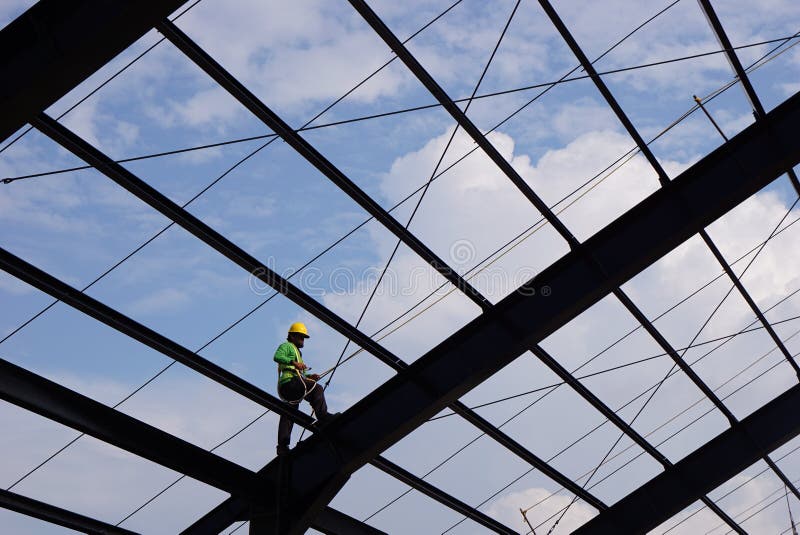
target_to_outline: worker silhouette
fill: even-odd
[[[301,349],[304,345],[305,339],[310,337],[305,324],[297,322],[289,326],[287,340],[278,347],[272,359],[278,364],[278,393],[281,399],[288,403],[293,411],[298,411],[298,406],[304,398],[310,403],[319,424],[324,424],[334,416],[328,413],[323,387],[316,382],[321,378],[318,374],[308,374],[309,367],[303,362]],[[289,417],[281,415],[279,419],[277,453],[280,456],[288,454],[293,422]]]

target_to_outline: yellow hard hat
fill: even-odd
[[[297,333],[302,335],[306,338],[309,338],[310,336],[306,327],[303,323],[299,322],[294,322],[289,328],[288,333]]]

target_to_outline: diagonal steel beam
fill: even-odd
[[[548,0],[539,0],[543,9],[553,24],[626,130],[656,172],[662,187],[669,182],[668,175],[626,114],[558,14]],[[732,425],[738,421],[733,414],[690,366],[683,359],[674,348],[621,289],[615,292],[625,306],[637,319],[663,349],[726,417]],[[772,338],[800,379],[800,368],[797,363],[742,283],[704,228],[699,233],[706,245],[741,295]],[[783,481],[799,500],[800,492],[794,484],[767,455],[764,460],[779,478]],[[703,497],[703,502],[737,532],[742,532],[741,528],[725,513],[707,497]],[[707,0],[698,0],[703,4],[708,4]]]
[[[796,135],[796,125],[800,119],[800,93],[771,111],[762,123],[752,125],[580,245],[583,251],[571,251],[523,286],[523,291],[508,295],[490,311],[473,320],[345,412],[325,430],[325,438],[316,435],[295,448],[289,487],[296,507],[286,512],[293,517],[291,534],[302,532],[329,497],[341,487],[341,473],[352,473],[523,353],[598,301],[785,172],[800,161],[800,139]],[[204,520],[227,526],[235,512],[222,507]],[[278,466],[273,462],[260,472],[268,480],[275,480]],[[599,277],[596,262],[601,263],[605,277]],[[542,287],[548,287],[547,298],[541,294]],[[673,217],[682,210],[684,217]]]
[[[547,205],[491,143],[453,100],[385,24],[364,0],[349,0],[351,4],[374,30],[422,83],[457,122],[462,129],[472,138],[490,159],[494,162],[519,190],[537,209],[566,241],[573,250],[579,245],[577,240],[562,222],[558,219]]]
[[[506,526],[457,499],[450,497],[446,500],[440,495],[437,488],[430,484],[421,480],[406,470],[385,458],[379,457],[370,464],[391,476],[411,486],[420,492],[481,525],[497,533],[508,535],[514,535],[518,532]]]
[[[271,285],[311,313],[363,347],[370,353],[398,372],[408,367],[406,363],[307,295],[178,205],[90,145],[62,125],[42,113],[32,123],[41,131],[151,206],[159,211],[264,282]],[[100,321],[113,320],[114,324],[125,328],[126,333],[145,343],[152,341],[168,349],[168,355],[219,382],[259,403],[269,402],[267,407],[278,412],[286,412],[280,403],[276,408],[274,398],[223,369],[203,359],[113,310],[105,306],[99,317]],[[599,510],[605,507],[604,503],[572,480],[517,443],[511,438],[463,405],[454,403],[453,410],[466,417],[482,431],[499,442],[531,465]],[[92,303],[81,310],[92,310],[102,305],[39,270],[35,270],[37,282],[46,288],[57,287],[57,293],[68,297],[71,303]],[[15,274],[25,277],[26,267],[16,268]]]
[[[258,486],[255,473],[236,464],[156,428],[4,360],[0,358],[0,398],[11,403],[171,469],[227,492],[240,492],[250,495],[256,494]]]
[[[574,533],[582,535],[616,533],[644,533],[662,523],[688,506],[701,496],[713,490],[785,443],[800,434],[800,412],[796,409],[800,401],[800,384],[785,392],[678,462],[671,468],[655,477],[579,528]],[[757,444],[752,438],[757,437]]]
[[[157,28],[181,51],[257,117],[275,132],[309,162],[412,250],[480,307],[484,311],[491,307],[491,303],[453,269],[353,182],[331,162],[285,122],[175,25],[166,19],[158,24]]]
[[[757,121],[764,117],[766,112],[737,54],[732,45],[722,24],[709,0],[698,0],[699,5],[705,16],[712,30],[725,53],[732,69],[741,83],[743,89],[746,97],[750,103],[753,111],[754,116]],[[787,173],[796,192],[800,195],[800,181],[793,169],[789,169]]]
[[[0,141],[5,139],[28,122],[30,118],[54,103],[151,29],[159,21],[184,4],[186,0],[77,0],[66,2],[59,0],[41,0],[0,31],[0,74],[0,109],[4,110],[0,117]]]
[[[0,507],[19,513],[74,530],[93,535],[136,535],[135,532],[58,507],[24,496],[5,490],[0,488]]]

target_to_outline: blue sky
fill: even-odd
[[[346,3],[203,0],[175,22],[292,126],[299,127],[390,58],[390,51]],[[0,232],[3,247],[80,289],[168,224],[166,219],[93,170],[85,170],[0,184]],[[116,159],[272,133],[166,41],[62,119],[63,123]],[[280,140],[241,164],[187,209],[279,272],[289,275],[368,217],[364,211]],[[180,228],[171,228],[86,292],[195,351],[270,295],[249,276]],[[559,84],[489,136],[493,143],[543,199],[553,205],[634,147],[589,80]],[[169,362],[165,357],[61,304],[0,345],[0,356],[112,406]],[[539,215],[486,157],[476,152],[433,183],[409,229],[463,273],[539,220]],[[455,125],[443,110],[434,108],[306,131],[303,136],[387,210],[427,181]],[[90,439],[82,440],[13,490],[115,523],[174,479],[172,472]],[[212,447],[259,414],[260,408],[177,365],[119,409],[204,447]],[[452,97],[469,96],[515,2],[465,0],[409,43],[409,48]],[[723,55],[713,56],[608,75],[604,79],[645,139],[651,139],[693,106],[692,95],[706,96],[733,79]],[[271,392],[276,374],[270,357],[291,321],[306,320],[313,333],[305,355],[316,371],[331,367],[345,346],[343,338],[279,296],[200,353]],[[292,279],[353,324],[396,241],[389,232],[372,221]],[[479,91],[487,93],[557,80],[577,64],[535,1],[523,0]],[[719,49],[695,1],[681,0],[596,64],[601,72]],[[655,172],[638,155],[607,176],[602,174],[556,208],[566,225],[583,240],[658,188]],[[624,289],[651,319],[717,275],[721,270],[697,236],[629,282]],[[128,169],[182,205],[266,140],[258,140],[124,164]],[[573,392],[560,387],[503,429],[546,459],[602,420]],[[430,476],[430,481],[470,504],[478,504],[529,468],[484,437]],[[616,0],[602,3],[552,2],[591,59],[669,3]],[[766,238],[796,198],[784,177],[709,227],[708,231],[731,262]],[[397,60],[314,122],[313,126],[434,103],[433,99]],[[542,343],[567,368],[575,368],[636,325],[618,302],[608,297]],[[549,226],[536,227],[473,281],[494,302],[567,252],[566,245]],[[0,412],[9,432],[0,439],[6,487],[73,436],[72,431],[5,404]],[[742,279],[760,306],[768,308],[800,287],[796,209]],[[409,363],[480,312],[474,304],[445,284],[435,305],[381,341]],[[800,30],[800,7],[788,0],[757,3],[732,0],[714,3],[735,47],[788,36]],[[360,327],[371,335],[444,282],[402,245],[385,288],[376,297]],[[170,533],[187,525],[225,497],[220,492],[187,479],[122,525],[146,533]],[[385,454],[420,476],[478,433],[457,417],[428,423]],[[672,178],[723,142],[706,118],[696,112],[651,146]],[[460,518],[414,491],[369,521],[390,533],[441,533]],[[13,177],[82,164],[34,130],[0,155],[0,177]],[[469,406],[558,382],[533,356],[524,355],[464,398]],[[737,338],[696,365],[696,370],[713,388],[775,346],[758,330]],[[363,519],[406,489],[368,466],[357,473],[333,503],[343,511]],[[614,409],[662,378],[672,363],[662,358],[585,380]],[[340,368],[328,392],[331,406],[341,411],[391,376],[391,371],[363,352]],[[685,347],[730,285],[722,279],[656,323],[675,347]],[[800,52],[789,49],[752,73],[753,83],[768,110],[800,89]],[[531,506],[557,487],[535,471],[487,502],[481,510],[522,530],[518,508]],[[46,296],[0,272],[0,333],[7,334],[51,301]],[[218,453],[252,469],[263,466],[274,453],[276,418],[269,414]],[[698,398],[695,387],[681,374],[672,377],[633,426],[644,435]],[[413,33],[451,3],[432,1],[369,2],[401,39]],[[725,402],[742,417],[793,384],[785,362]],[[572,478],[592,469],[618,435],[607,425],[553,462]],[[161,37],[152,31],[47,110],[56,117]],[[735,86],[707,104],[728,137],[753,123],[744,92]],[[593,491],[611,503],[657,473],[660,467],[645,456],[607,479]],[[536,89],[475,101],[468,116],[488,131],[535,95]],[[725,428],[725,418],[713,413],[659,448],[675,461]],[[653,340],[638,331],[581,371],[588,373],[661,352]],[[700,335],[700,341],[739,331],[754,319],[743,300],[734,293]],[[769,472],[719,503],[732,515],[780,486]],[[526,396],[479,411],[498,425],[535,399]],[[16,533],[59,533],[57,528],[7,512],[0,513]],[[786,525],[786,511],[771,508],[744,525],[756,533]],[[656,443],[709,407],[702,403],[652,435]],[[718,523],[706,510],[672,532],[695,533]],[[766,315],[772,321],[799,315],[800,300],[791,297]],[[474,147],[460,132],[443,160],[446,167]],[[559,525],[565,532],[595,513],[579,503]],[[541,521],[570,500],[562,494],[530,510]],[[5,2],[0,8],[0,26],[8,23],[33,2]],[[725,394],[781,358],[774,352],[721,392]],[[775,46],[762,44],[739,52],[746,66]],[[641,451],[635,446],[600,470],[598,480]],[[800,477],[800,460],[789,456],[780,464],[791,477]],[[405,224],[417,196],[392,213]],[[481,527],[464,521],[453,533],[481,533]],[[790,321],[776,329],[789,338],[798,326]],[[686,359],[701,357],[702,349],[690,349]],[[622,411],[629,420],[640,405]],[[800,350],[795,337],[786,346]]]

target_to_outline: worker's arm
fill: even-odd
[[[284,343],[279,346],[274,355],[273,360],[276,362],[287,365],[293,365],[299,370],[304,370],[307,366],[303,363],[296,361],[296,354],[293,348],[288,343]]]

